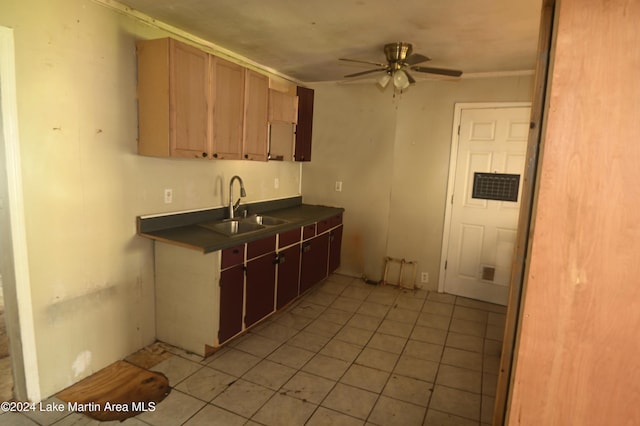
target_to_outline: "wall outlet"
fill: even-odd
[[[428,283],[429,281],[429,276],[428,272],[422,272],[421,275],[421,283]]]
[[[335,184],[335,191],[337,192],[341,192],[342,190],[342,181],[336,181]]]
[[[173,194],[172,189],[165,189],[164,192],[164,203],[168,204],[172,203],[173,199]]]

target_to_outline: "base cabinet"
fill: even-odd
[[[159,340],[203,356],[285,306],[333,272],[339,265],[342,234],[341,215],[328,222],[325,220],[298,228],[226,249],[205,254],[173,244],[157,241],[155,247],[156,297],[156,333]]]
[[[243,328],[243,304],[244,282],[244,273],[242,265],[237,265],[221,272],[219,285],[220,287],[220,316],[218,336],[218,341],[222,343],[241,332]]]

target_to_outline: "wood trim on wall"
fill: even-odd
[[[526,262],[530,242],[531,224],[534,208],[535,187],[543,124],[543,116],[547,83],[554,11],[555,6],[554,1],[546,1],[541,13],[537,63],[535,72],[534,91],[531,109],[531,121],[526,156],[525,171],[523,177],[522,200],[519,216],[518,231],[512,267],[510,287],[497,388],[494,408],[493,425],[500,425],[504,423],[510,389],[511,374],[514,367],[515,360],[513,356],[516,340]]]

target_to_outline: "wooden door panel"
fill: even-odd
[[[278,265],[277,304],[277,310],[281,308],[298,296],[299,292],[300,259],[301,253],[299,244],[287,248],[278,254]]]
[[[242,331],[243,294],[244,292],[244,273],[242,264],[221,272],[220,283],[220,323],[218,337],[220,344]]]
[[[245,325],[247,328],[274,311],[275,293],[275,254],[270,254],[255,259],[247,263],[246,270],[246,302]]]

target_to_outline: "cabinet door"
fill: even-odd
[[[244,273],[242,264],[228,269],[221,272],[220,281],[220,322],[218,335],[218,339],[220,344],[242,331],[243,296],[244,292]]]
[[[329,238],[329,233],[325,233],[305,242],[302,243],[302,254],[300,278],[300,293],[305,291],[323,279],[327,277]]]
[[[298,97],[272,89],[269,89],[269,122],[279,122],[296,123],[297,120]]]
[[[313,120],[314,90],[302,87],[297,87],[298,103],[298,117],[295,142],[295,161],[311,161],[311,147]]]
[[[211,59],[212,91],[213,106],[212,113],[212,132],[213,157],[220,159],[242,159],[242,145],[244,110],[244,80],[245,74],[244,67],[216,57]]]
[[[266,161],[268,152],[267,144],[268,132],[268,96],[269,84],[268,77],[251,70],[247,69],[245,73],[245,88],[244,145],[243,150],[245,159],[253,160]]]
[[[278,253],[277,280],[277,309],[280,309],[299,295],[299,283],[300,265],[301,247],[299,243],[286,249]]]
[[[275,307],[275,252],[247,262],[246,271],[246,302],[245,325],[247,328],[274,311]]]
[[[178,157],[198,157],[207,156],[208,146],[208,121],[207,100],[209,85],[209,58],[208,54],[188,45],[170,40],[170,80],[169,84],[171,133],[171,156]]]
[[[331,274],[340,266],[341,247],[343,226],[341,225],[330,232],[329,245],[329,260],[328,273]]]

